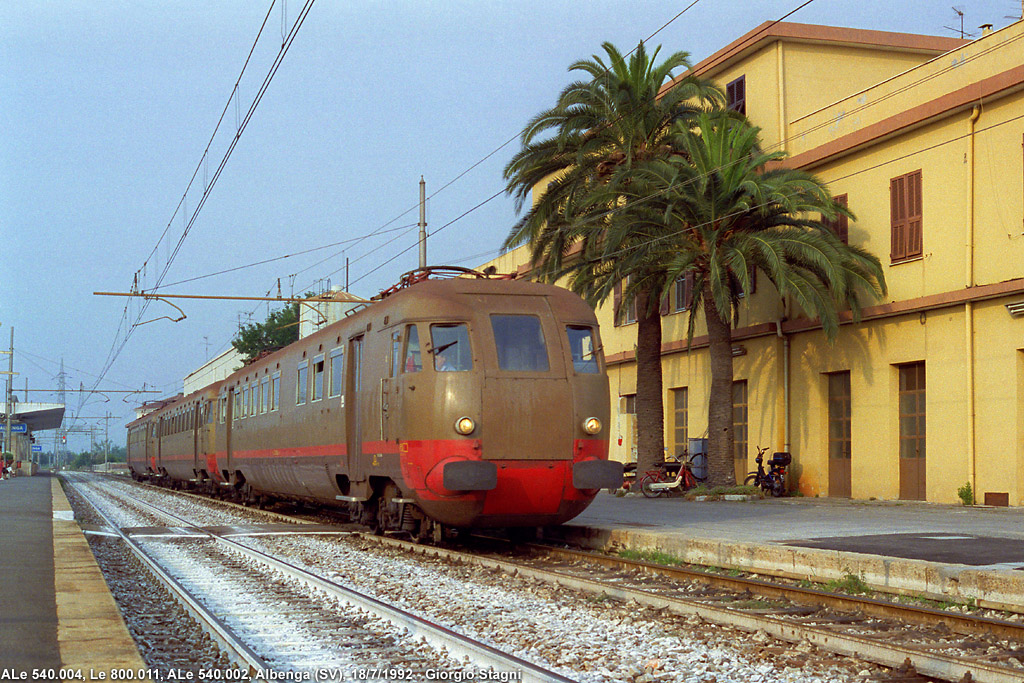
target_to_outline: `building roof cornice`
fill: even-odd
[[[897,51],[927,53],[938,55],[958,48],[972,41],[957,38],[797,23],[766,21],[695,65],[690,73],[706,77],[712,76],[716,71],[761,48],[768,43],[779,41],[814,43],[827,43],[866,48],[883,48]]]

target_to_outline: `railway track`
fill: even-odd
[[[126,495],[107,484],[69,476],[68,481],[117,534],[205,628],[238,667],[265,678],[275,671],[343,672],[374,672],[373,677],[397,680],[420,680],[436,678],[438,671],[510,672],[522,676],[517,680],[563,682],[573,680],[338,583],[279,557],[246,545],[170,511]],[[172,528],[154,529],[151,525],[128,528],[106,510],[112,500],[156,520],[169,522]]]
[[[993,683],[1019,683],[1024,680],[1024,624],[780,584],[748,578],[726,576],[541,545],[528,546],[534,557],[512,559],[416,544],[404,540],[366,535],[367,540],[412,552],[480,566],[539,581],[700,618],[708,622],[725,625],[842,655],[867,660],[905,673],[912,680],[914,674],[950,681]]]
[[[752,633],[733,637],[766,652],[782,650],[772,638],[797,644],[788,650],[807,653],[807,659],[827,661],[829,652],[869,661],[903,672],[901,680],[925,680],[921,675],[949,681],[1023,681],[1024,677],[1024,630],[1019,624],[934,609],[902,605],[740,577],[732,577],[546,546],[533,546],[529,557],[459,552],[443,548],[418,545],[395,539],[361,535],[366,543],[385,545],[403,556],[407,552],[443,558],[442,566],[461,565],[492,573],[494,582],[510,585],[527,584],[526,592],[539,590],[529,585],[548,584],[552,592],[563,596],[562,586],[594,596],[587,599],[597,603],[608,600],[628,608],[631,600],[652,610],[678,614],[689,623],[714,623]],[[271,513],[277,520],[310,523],[290,516]],[[658,648],[653,646],[649,663],[661,661]],[[666,630],[674,629],[668,616],[660,618]],[[496,574],[517,576],[517,580],[503,579]],[[232,505],[251,514],[253,510]],[[668,675],[668,669],[653,672]]]

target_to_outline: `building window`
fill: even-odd
[[[822,216],[822,221],[844,244],[848,244],[848,216],[839,213],[834,220],[827,220]],[[832,198],[835,202],[845,208],[848,206],[848,195],[844,194]]]
[[[727,108],[738,112],[744,115],[746,114],[745,99],[745,76],[740,76],[739,78],[727,84],[726,88],[727,102]]]
[[[622,395],[622,413],[635,415],[636,411],[636,394]]]
[[[748,407],[747,380],[733,381],[733,417],[734,439],[734,460],[746,462],[747,456],[748,422]]]
[[[682,277],[676,279],[674,291],[674,311],[679,312],[684,311],[689,309],[692,303],[692,298],[694,282],[694,277],[692,273],[688,273]]]
[[[890,184],[891,228],[891,260],[895,262],[921,256],[923,243],[922,210],[922,174],[920,169],[911,173],[891,179]]]
[[[674,454],[678,460],[686,457],[688,453],[688,387],[681,388],[672,390],[674,420]]]
[[[904,459],[925,457],[925,440],[926,436],[925,413],[925,363],[919,362],[899,366],[899,431],[900,457]]]
[[[623,293],[629,289],[630,278],[628,276],[625,280],[615,285],[613,295],[613,304],[614,326],[630,324],[637,322],[637,313],[636,298],[632,296],[632,300],[627,305],[623,306],[622,301]]]
[[[828,374],[828,389],[829,457],[833,459],[851,459],[852,450],[851,433],[851,394],[850,371]]]

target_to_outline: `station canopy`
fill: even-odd
[[[29,432],[57,429],[61,426],[65,410],[65,405],[60,403],[13,402],[12,424],[22,423],[26,424]],[[2,432],[7,413],[7,406],[5,402],[0,404],[0,432]]]

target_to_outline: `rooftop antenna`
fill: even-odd
[[[946,29],[955,32],[959,32],[961,40],[965,38],[965,36],[971,36],[964,31],[964,6],[953,6],[952,10],[958,15],[960,24],[959,30],[955,27],[945,26]]]

